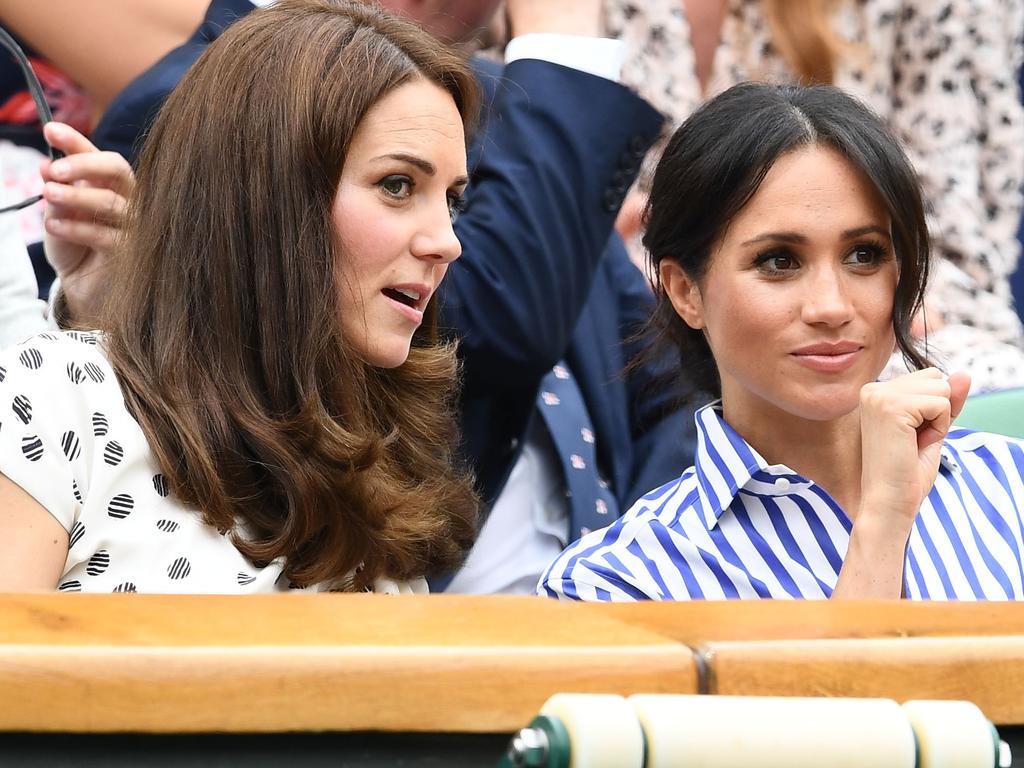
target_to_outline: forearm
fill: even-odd
[[[118,0],[101,4],[83,3],[73,0],[50,0],[45,4],[32,0],[1,0],[0,5],[0,21],[43,55],[74,78],[100,106],[104,105],[122,88],[166,52],[183,41],[200,22],[208,0],[145,0]]]
[[[841,568],[836,586],[832,593],[832,599],[899,599],[902,595],[906,547],[910,529],[903,531],[888,529],[869,518],[864,518],[859,515],[852,531],[848,549]]]

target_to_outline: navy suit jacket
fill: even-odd
[[[598,460],[623,511],[644,493],[674,478],[692,463],[695,440],[692,413],[672,408],[666,393],[651,389],[661,373],[680,363],[670,354],[627,375],[623,369],[645,344],[636,338],[655,305],[652,291],[613,231],[615,215],[661,122],[660,116],[624,87],[601,78],[541,62],[519,61],[505,67],[479,60],[474,62],[486,99],[480,135],[470,154],[474,171],[469,206],[458,228],[465,255],[453,264],[442,287],[442,319],[459,338],[465,369],[460,412],[465,455],[471,459],[487,508],[496,500],[519,454],[536,405],[540,380],[559,359],[565,359],[578,383],[594,427]],[[480,230],[489,224],[498,230],[485,239]]]
[[[461,402],[462,453],[477,475],[479,489],[488,509],[503,488],[533,416],[540,380],[558,360],[565,358],[578,381],[594,424],[599,462],[623,509],[645,491],[667,482],[692,463],[694,430],[688,414],[663,411],[661,401],[642,392],[655,372],[647,366],[627,378],[622,367],[638,345],[628,341],[651,313],[653,294],[613,233],[614,218],[645,154],[661,127],[662,117],[620,84],[549,63],[524,59],[503,67],[481,61],[473,62],[486,95],[483,125],[470,150],[472,176],[467,209],[455,226],[464,250],[440,288],[441,328],[459,339],[463,370]],[[95,144],[136,158],[141,137],[165,97],[200,53],[231,21],[253,9],[247,0],[215,0],[195,35],[128,86],[112,103],[93,135]]]

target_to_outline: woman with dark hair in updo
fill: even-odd
[[[897,143],[868,108],[833,87],[742,85],[733,87],[701,108],[674,133],[654,174],[643,241],[651,259],[659,301],[653,325],[662,343],[676,346],[686,364],[676,374],[686,396],[709,395],[717,400],[697,412],[698,445],[695,463],[676,480],[647,494],[619,521],[570,545],[548,570],[538,590],[553,597],[588,600],[857,597],[931,599],[1024,599],[1022,524],[1024,443],[1006,438],[951,428],[971,385],[965,373],[945,374],[931,365],[909,331],[928,281],[929,241],[921,196],[913,170]],[[895,346],[913,372],[889,381],[876,382]]]
[[[456,381],[455,350],[436,339],[434,291],[461,249],[452,229],[466,182],[465,131],[476,112],[476,85],[462,60],[421,30],[361,2],[280,2],[237,22],[210,46],[165,104],[143,152],[123,246],[93,332],[45,333],[0,355],[0,589],[55,588],[68,591],[253,592],[295,588],[424,591],[424,574],[453,568],[473,539],[477,505],[469,477],[452,463],[455,428],[449,405]]]

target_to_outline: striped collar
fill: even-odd
[[[810,482],[785,465],[771,465],[746,442],[722,417],[720,399],[696,410],[697,443],[694,470],[701,514],[708,530],[713,529],[724,512],[729,508],[738,492],[755,482],[761,487],[780,494],[797,485],[808,486]],[[944,441],[940,456],[940,464],[949,472],[961,472],[960,467],[948,445]]]

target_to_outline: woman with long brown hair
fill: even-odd
[[[878,0],[604,0],[609,31],[626,42],[628,50],[622,79],[678,125],[706,100],[743,81],[837,85],[870,105],[903,144],[921,181],[929,212],[929,224],[937,259],[928,297],[913,330],[936,360],[949,369],[970,371],[974,391],[1024,385],[1024,329],[1012,304],[1009,280],[1018,263],[1017,229],[1021,214],[1021,187],[1024,176],[1024,115],[1015,78],[1021,64],[1024,2]],[[644,196],[638,194],[624,208],[623,231],[635,235]],[[888,373],[906,372],[897,354]]]
[[[418,590],[426,573],[453,567],[472,540],[477,505],[469,478],[453,464],[454,424],[449,407],[456,376],[455,349],[438,341],[432,295],[461,248],[452,230],[466,180],[465,131],[476,115],[476,85],[462,61],[422,31],[360,2],[297,0],[259,11],[232,26],[200,59],[164,106],[142,156],[124,244],[93,333],[45,334],[6,351],[0,359],[0,531],[0,587],[100,591],[232,592],[299,588]]]

